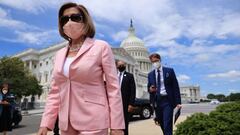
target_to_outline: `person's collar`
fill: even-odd
[[[157,69],[155,69],[156,73],[158,69],[161,73],[163,70],[163,66],[162,65]]]
[[[118,73],[119,74],[121,73],[124,74],[126,70],[125,70],[121,72],[119,70]]]

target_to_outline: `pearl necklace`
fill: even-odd
[[[80,47],[81,49],[82,44],[78,44],[77,47],[71,48],[73,47],[69,46],[69,52],[75,52],[79,51]]]

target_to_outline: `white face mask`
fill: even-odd
[[[154,68],[157,69],[161,67],[161,63],[158,61],[159,62],[154,62],[153,65]]]
[[[8,91],[9,90],[2,90],[3,94],[6,94]]]

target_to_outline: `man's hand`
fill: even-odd
[[[153,85],[151,85],[149,89],[150,92],[156,92],[157,91],[155,86]]]
[[[123,130],[119,129],[111,129],[110,131],[110,135],[124,135],[124,134]]]
[[[129,105],[128,108],[128,112],[133,112],[134,108],[132,105]]]
[[[182,109],[182,105],[181,104],[177,104],[176,108],[180,109],[181,107]]]

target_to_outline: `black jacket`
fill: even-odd
[[[122,98],[123,103],[124,111],[127,111],[128,105],[133,105],[135,101],[136,93],[136,88],[133,74],[129,73],[125,71],[123,75],[121,86],[121,90]]]

